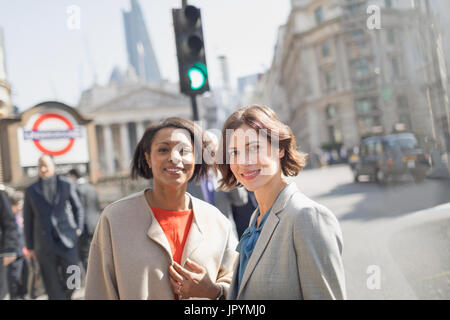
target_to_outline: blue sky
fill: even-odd
[[[122,10],[130,7],[129,0],[0,0],[0,26],[4,28],[8,78],[13,87],[13,102],[22,110],[46,100],[58,100],[75,106],[78,102],[80,91],[92,86],[94,69],[99,84],[106,83],[114,66],[126,67],[127,60],[122,15]],[[278,27],[286,22],[290,9],[290,0],[192,0],[188,3],[199,6],[202,10],[208,65],[210,72],[212,85],[220,85],[218,78],[218,55],[225,54],[228,58],[232,81],[237,77],[263,71],[270,66],[277,33]],[[141,5],[163,78],[176,82],[178,77],[171,9],[181,7],[181,0],[139,0]],[[81,30],[70,30],[67,26],[68,15],[67,10],[72,4],[81,8]]]

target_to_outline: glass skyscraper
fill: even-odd
[[[124,11],[123,13],[125,32],[129,64],[133,66],[138,77],[147,82],[159,82],[162,80],[154,51],[150,39],[142,13],[141,8],[137,0],[131,0],[131,11],[128,12]]]

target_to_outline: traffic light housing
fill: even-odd
[[[181,92],[191,96],[203,93],[209,90],[208,73],[206,61],[204,41],[202,26],[201,13],[200,9],[194,6],[188,5],[180,9],[172,9],[174,27],[179,71],[180,87]]]

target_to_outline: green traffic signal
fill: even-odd
[[[198,95],[210,90],[205,53],[205,46],[202,26],[201,11],[198,7],[188,5],[179,9],[172,9],[176,44],[180,85],[180,92],[190,96]]]
[[[195,63],[189,68],[188,72],[188,76],[190,80],[190,86],[192,90],[199,90],[205,85],[207,78],[207,69],[205,65],[201,63]]]

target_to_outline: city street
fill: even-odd
[[[234,179],[259,196],[261,212],[286,201],[281,194],[274,203],[265,202],[284,185],[278,173],[267,179],[262,170],[281,164],[282,172],[297,172],[306,165],[304,155],[296,153],[296,146],[309,155],[307,169],[290,178],[305,195],[332,210],[342,228],[347,300],[450,300],[450,25],[448,0],[380,1],[376,0],[178,1],[115,0],[104,2],[29,1],[2,1],[0,13],[0,300],[31,298],[57,300],[71,298],[66,289],[75,290],[72,300],[85,299],[86,268],[89,272],[87,297],[134,299],[172,299],[174,290],[183,297],[224,298],[224,288],[211,285],[207,280],[216,276],[216,270],[228,270],[234,257],[229,248],[233,236],[223,230],[246,236],[237,248],[242,256],[253,251],[258,228],[246,230],[250,213],[256,205],[251,193],[246,206],[246,190],[222,191],[235,186]],[[240,280],[244,282],[230,299],[283,299],[343,297],[341,260],[335,249],[321,245],[336,232],[323,231],[304,238],[310,222],[294,224],[285,219],[275,251],[266,249]],[[205,266],[208,276],[198,285],[190,273],[171,274],[171,291],[166,282],[167,257],[184,265],[187,258]],[[235,219],[236,230],[230,229],[221,214],[211,215],[211,207],[186,203],[185,192],[214,206],[228,219]],[[272,147],[278,146],[284,158],[260,156],[267,144],[249,137],[266,136]],[[213,160],[221,164],[222,182],[207,167]],[[258,156],[255,166],[240,163],[246,153]],[[293,250],[281,255],[277,248],[297,249],[306,248],[297,261]],[[307,275],[292,286],[297,270],[307,270]],[[27,269],[22,256],[38,263]],[[324,269],[317,260],[334,259]],[[225,166],[236,165],[232,175]],[[273,270],[280,270],[272,280]]]
[[[302,171],[298,177],[289,179],[296,182],[301,191],[316,201],[328,207],[339,218],[344,238],[344,259],[348,299],[450,299],[450,250],[448,244],[450,240],[450,203],[450,180],[427,180],[420,184],[406,182],[384,187],[371,182],[354,183],[352,173],[347,165],[338,165],[319,169]],[[379,271],[380,281],[378,289],[366,284],[374,276],[373,265]],[[83,288],[74,293],[73,299],[83,299]],[[46,299],[45,295],[39,299]]]
[[[352,173],[347,165],[330,167],[302,172],[295,180],[300,189],[314,200],[328,207],[339,218],[344,238],[344,259],[348,299],[450,299],[450,250],[448,244],[450,240],[450,205],[445,203],[450,201],[450,180],[426,180],[420,184],[409,183],[405,182],[383,187],[371,182],[354,183]],[[381,276],[379,286],[374,282],[375,272]],[[437,206],[432,210],[426,210]]]

